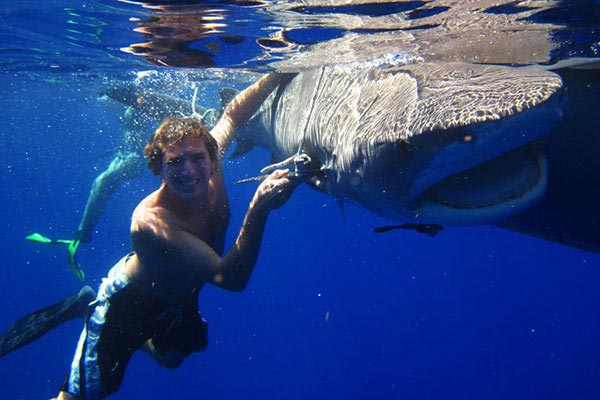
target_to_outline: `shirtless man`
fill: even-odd
[[[66,378],[57,399],[101,399],[117,391],[122,381],[127,363],[134,352],[140,347],[167,368],[176,368],[190,353],[203,350],[207,344],[207,325],[198,313],[198,293],[206,282],[233,291],[242,291],[250,279],[258,254],[269,211],[279,207],[287,201],[297,184],[284,170],[274,171],[258,188],[250,204],[236,241],[223,257],[224,239],[230,213],[224,182],[221,160],[232,139],[234,131],[247,120],[281,79],[280,75],[272,74],[264,77],[245,91],[231,103],[211,133],[194,118],[168,118],[158,129],[144,151],[149,160],[148,166],[163,179],[160,188],[142,201],[134,211],[131,226],[131,241],[134,252],[126,256],[113,267],[101,285],[96,300],[90,304],[85,327],[80,338],[70,372]]]
[[[144,171],[144,164],[143,150],[151,134],[161,121],[170,116],[182,116],[188,114],[192,111],[210,129],[216,124],[219,111],[214,109],[208,109],[198,106],[200,112],[196,113],[196,105],[172,96],[157,93],[145,92],[137,86],[126,86],[107,90],[103,97],[128,105],[120,120],[123,130],[123,137],[117,153],[106,169],[96,177],[93,183],[77,230],[74,239],[83,243],[91,241],[92,232],[103,214],[110,197],[122,183],[138,176]],[[219,92],[223,107],[235,96],[235,90],[228,88],[221,88]]]

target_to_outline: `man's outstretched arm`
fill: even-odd
[[[233,99],[226,108],[223,114],[211,132],[219,144],[221,155],[225,154],[233,139],[236,130],[250,119],[273,90],[281,84],[288,82],[295,74],[285,74],[273,72],[263,76],[256,82],[244,90]]]
[[[167,265],[175,276],[184,276],[193,281],[199,280],[233,291],[241,291],[246,287],[256,263],[268,215],[270,211],[283,205],[289,198],[299,182],[288,178],[288,171],[279,170],[272,173],[258,188],[251,202],[236,241],[222,258],[205,242],[187,231],[169,223],[167,215],[146,216],[134,223],[131,236],[133,248],[142,264],[156,268]]]

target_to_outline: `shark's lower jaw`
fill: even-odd
[[[418,213],[415,219],[425,222],[430,220],[449,225],[468,225],[498,221],[523,210],[533,204],[543,195],[547,181],[547,163],[543,154],[530,145],[511,151],[484,163],[446,178],[424,191],[419,199]]]

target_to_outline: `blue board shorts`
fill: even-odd
[[[96,300],[90,304],[84,329],[80,337],[70,371],[60,389],[79,398],[89,400],[102,399],[117,391],[121,385],[126,367],[132,355],[147,339],[151,339],[158,352],[177,351],[185,355],[204,350],[207,345],[207,324],[198,312],[198,301],[195,293],[182,305],[176,305],[150,295],[147,291],[131,283],[125,273],[125,263],[129,255],[121,260],[111,269],[107,278],[103,279]]]

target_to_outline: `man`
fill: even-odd
[[[95,226],[104,212],[108,200],[121,183],[134,178],[142,173],[144,168],[143,155],[143,149],[148,140],[148,136],[159,124],[164,119],[171,116],[182,116],[188,114],[192,111],[207,126],[211,128],[216,124],[219,110],[213,109],[206,109],[200,106],[196,113],[196,104],[168,95],[142,91],[137,84],[133,86],[119,87],[107,90],[103,97],[125,104],[127,107],[120,119],[123,130],[123,137],[117,153],[105,171],[96,177],[92,185],[79,226],[75,234],[75,240],[89,243]],[[231,101],[236,91],[230,88],[221,88],[219,92],[223,108]]]
[[[234,100],[211,132],[193,118],[168,118],[158,129],[144,151],[149,160],[148,166],[163,179],[160,188],[142,201],[132,214],[131,241],[134,252],[126,256],[111,269],[107,278],[103,280],[96,298],[89,306],[85,327],[79,340],[71,369],[56,399],[101,399],[115,392],[121,384],[127,363],[134,352],[140,347],[167,368],[177,367],[189,353],[203,350],[207,344],[206,336],[207,326],[198,313],[197,294],[207,282],[229,290],[242,291],[249,280],[256,262],[269,211],[279,207],[287,201],[298,181],[288,178],[288,171],[275,171],[261,183],[250,204],[236,241],[223,257],[224,238],[230,214],[223,176],[221,160],[232,139],[234,131],[252,115],[265,98],[281,80],[281,75],[271,74],[262,78]]]
[[[102,98],[110,99],[128,106],[120,119],[123,130],[123,137],[117,153],[107,168],[97,176],[93,182],[81,219],[73,239],[52,240],[39,234],[34,234],[27,237],[28,240],[44,243],[58,243],[67,245],[68,262],[72,271],[79,280],[84,281],[85,277],[84,271],[79,267],[76,258],[80,244],[91,241],[92,234],[98,222],[104,213],[108,202],[112,195],[123,182],[130,180],[141,174],[144,169],[143,149],[148,140],[149,136],[164,119],[171,116],[182,116],[192,114],[210,128],[215,126],[218,118],[224,111],[225,106],[235,97],[238,91],[226,87],[219,89],[221,104],[220,109],[206,109],[196,104],[196,94],[191,102],[170,95],[142,90],[138,81],[136,84],[116,87],[105,91]]]

